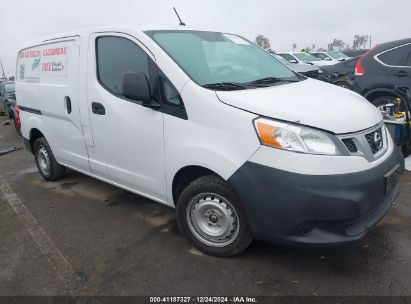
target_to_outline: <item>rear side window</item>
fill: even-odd
[[[405,45],[407,46],[402,46],[398,48],[389,51],[378,56],[378,59],[384,63],[384,64],[392,66],[404,66],[405,64],[405,59],[407,55],[410,51],[411,49],[411,45]]]
[[[108,36],[98,38],[96,43],[97,55],[97,75],[100,82],[107,90],[116,95],[123,96],[122,87],[122,77],[125,72],[139,72],[144,73],[149,80],[149,56],[137,45],[128,39],[121,37]]]

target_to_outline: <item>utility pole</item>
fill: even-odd
[[[370,50],[372,46],[372,36],[370,34]]]
[[[0,59],[0,65],[2,69],[2,72],[3,78],[6,78],[3,65],[2,66],[2,62]]]

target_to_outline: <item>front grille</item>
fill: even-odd
[[[346,139],[342,139],[342,141],[348,150],[352,153],[354,153],[358,152],[358,149],[353,140],[354,139],[348,138]]]
[[[383,147],[383,141],[382,130],[380,127],[379,129],[371,133],[365,135],[366,138],[369,145],[371,149],[374,154],[381,150]]]

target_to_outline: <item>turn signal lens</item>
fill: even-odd
[[[259,134],[262,142],[267,145],[269,145],[277,148],[281,148],[280,144],[276,139],[275,135],[276,127],[275,127],[271,125],[265,124],[261,122],[257,122],[256,125]]]

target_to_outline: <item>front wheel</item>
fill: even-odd
[[[246,215],[239,198],[227,182],[216,176],[212,175],[208,175],[200,178],[191,183],[182,193],[179,198],[177,204],[177,219],[179,227],[183,235],[194,243],[197,248],[208,254],[216,256],[231,256],[239,254],[246,249],[252,240],[252,236]]]

